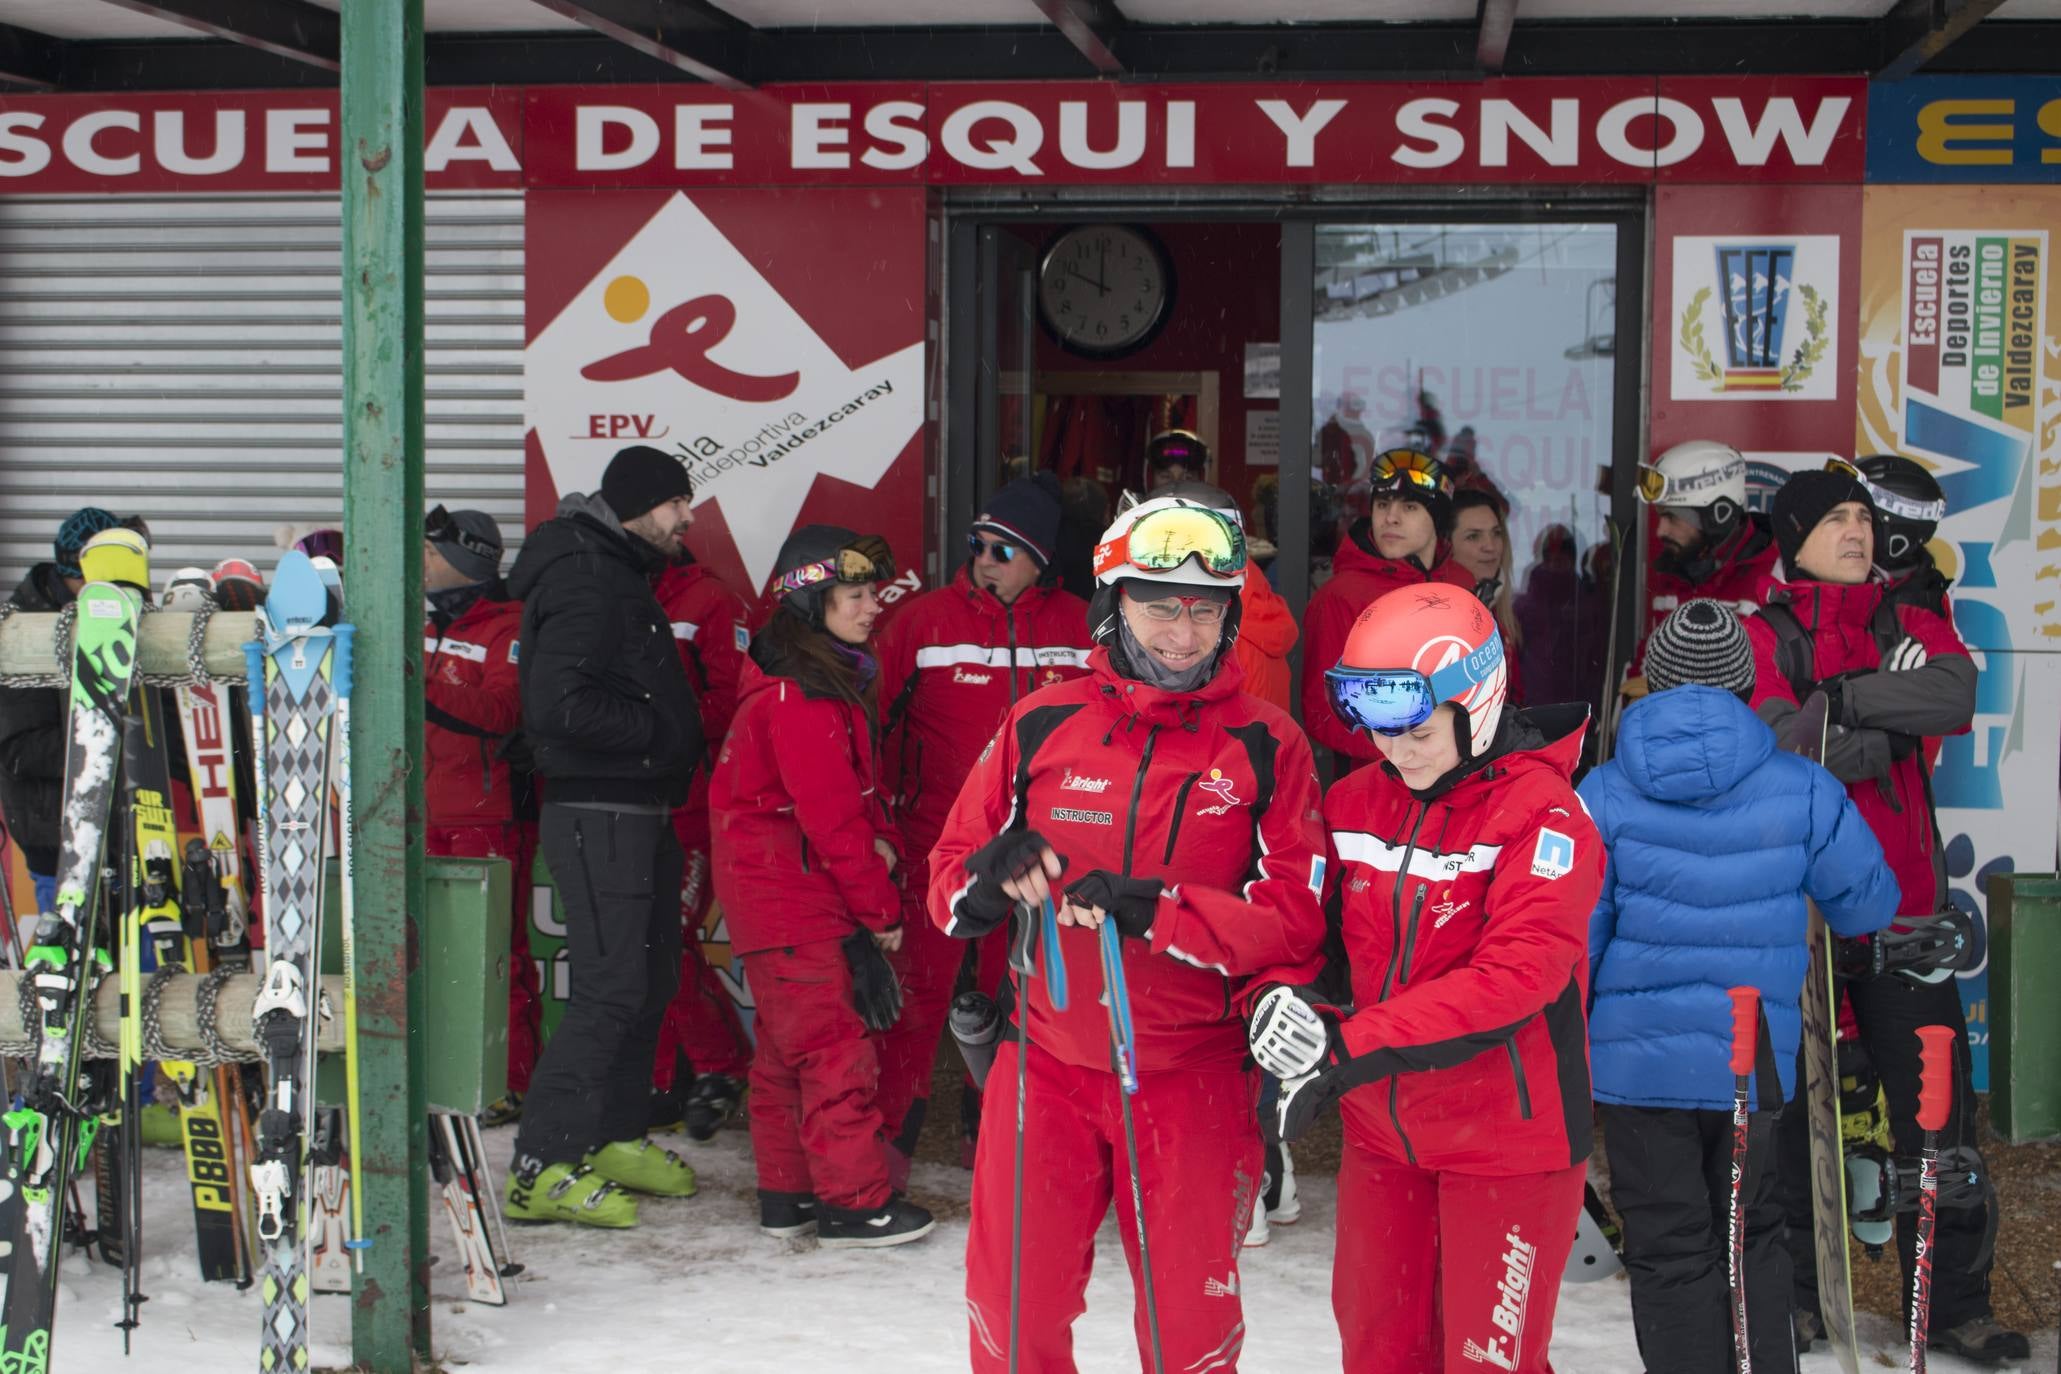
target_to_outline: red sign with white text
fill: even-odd
[[[1609,184],[1650,182],[1859,182],[1864,164],[1865,81],[1846,77],[1776,78],[1537,78],[1458,83],[865,83],[772,87],[740,94],[689,84],[512,88],[434,88],[427,93],[426,177],[429,188],[702,188],[755,185]],[[0,193],[309,191],[337,185],[337,93],[272,91],[0,97]]]

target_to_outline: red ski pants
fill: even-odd
[[[426,832],[426,852],[431,855],[479,858],[496,857],[508,860],[511,866],[511,950],[509,986],[509,1026],[506,1077],[510,1093],[526,1093],[541,1047],[541,993],[538,974],[527,940],[532,883],[531,869],[536,848],[535,836],[527,825],[513,821],[490,825],[429,827]]]
[[[1131,1102],[1165,1370],[1235,1371],[1244,1335],[1238,1260],[1262,1171],[1261,1144],[1252,1123],[1257,1104],[1257,1075],[1241,1069],[1146,1072]],[[1134,1324],[1143,1370],[1153,1369],[1117,1077],[1111,1071],[1068,1065],[1033,1047],[1027,1087],[1019,1369],[1028,1374],[1070,1374],[1075,1371],[1071,1327],[1084,1310],[1097,1230],[1115,1200],[1120,1235],[1136,1293]],[[1008,1370],[1018,1044],[1002,1044],[986,1085],[976,1157],[967,1258],[967,1291],[973,1371]]]
[[[702,927],[713,900],[706,841],[698,847],[686,845],[681,888],[682,954],[679,987],[661,1025],[653,1072],[653,1088],[663,1093],[673,1086],[678,1059],[684,1055],[695,1074],[721,1074],[741,1081],[748,1071],[753,1051],[732,998],[701,947]]]
[[[758,1045],[750,1066],[748,1112],[760,1190],[814,1194],[822,1204],[849,1209],[878,1208],[890,1194],[880,1115],[874,1103],[879,1075],[876,1046],[851,1003],[851,974],[838,940],[828,940],[750,953],[745,962],[754,994]]]
[[[1585,1165],[1539,1174],[1499,1177],[1428,1171],[1391,1160],[1357,1143],[1347,1134],[1338,1184],[1333,1306],[1341,1330],[1345,1374],[1484,1374],[1551,1374],[1548,1352],[1559,1286],[1583,1204]]]

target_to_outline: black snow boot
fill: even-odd
[[[819,1204],[818,1241],[823,1248],[878,1248],[898,1245],[920,1240],[935,1228],[935,1220],[927,1210],[899,1196],[892,1196],[882,1207],[871,1209],[846,1209]]]
[[[1993,1366],[2026,1361],[2031,1357],[2028,1336],[2002,1327],[1991,1315],[1968,1319],[1951,1329],[1930,1331],[1928,1341],[1929,1348],[1948,1351],[1978,1364]]]
[[[758,1196],[761,1214],[760,1228],[763,1234],[776,1238],[794,1238],[814,1233],[818,1228],[817,1202],[812,1194],[758,1190]]]

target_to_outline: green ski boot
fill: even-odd
[[[505,1215],[508,1220],[521,1223],[569,1222],[617,1230],[638,1225],[636,1200],[585,1165],[556,1164],[542,1167],[541,1161],[530,1160],[527,1166],[518,1165],[507,1183]]]
[[[608,1143],[586,1157],[585,1163],[598,1175],[622,1187],[636,1192],[665,1197],[688,1197],[696,1193],[696,1180],[692,1168],[676,1154],[645,1139]]]

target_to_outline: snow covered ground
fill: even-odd
[[[517,1229],[516,1258],[527,1266],[502,1310],[468,1304],[440,1209],[433,1216],[435,1350],[447,1367],[493,1374],[561,1374],[564,1370],[672,1371],[964,1371],[968,1338],[961,1300],[968,1174],[946,1166],[919,1166],[911,1191],[946,1218],[928,1240],[892,1251],[833,1253],[758,1235],[748,1138],[733,1130],[708,1145],[683,1147],[701,1175],[701,1192],[693,1200],[644,1202],[644,1226],[629,1233],[594,1233],[559,1227]],[[131,1362],[121,1356],[119,1274],[75,1256],[65,1263],[53,1365],[65,1374],[99,1371],[256,1369],[257,1294],[197,1281],[179,1154],[153,1150],[147,1157],[145,1307]],[[1338,1367],[1338,1342],[1329,1307],[1334,1190],[1328,1178],[1305,1182],[1303,1219],[1245,1257],[1243,1275],[1249,1338],[1241,1367],[1252,1374],[1309,1374]],[[1553,1352],[1558,1374],[1639,1374],[1625,1284],[1610,1280],[1562,1288]],[[1129,1317],[1129,1283],[1113,1226],[1105,1225],[1075,1350],[1083,1371],[1137,1368]],[[317,1297],[314,1317],[317,1368],[348,1366],[348,1311],[343,1297]],[[1865,1368],[1901,1367],[1893,1326],[1865,1317]],[[2029,1370],[2055,1369],[2055,1332],[2039,1336]],[[498,1170],[507,1157],[511,1130],[488,1132],[489,1156]],[[1963,1374],[1974,1366],[1936,1355],[1929,1366],[1939,1374]],[[1835,1364],[1821,1352],[1803,1362],[1804,1374],[1833,1374]]]

